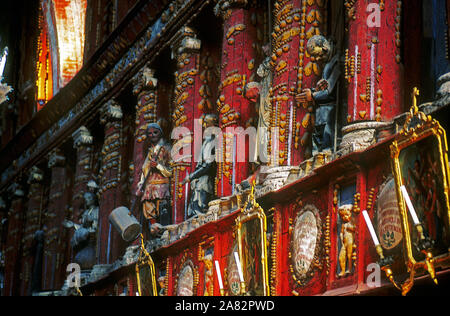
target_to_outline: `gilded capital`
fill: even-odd
[[[215,0],[216,4],[217,3],[214,9],[214,14],[215,12],[216,16],[221,16],[225,21],[230,16],[231,12],[232,9],[237,8],[243,8],[247,6],[248,4],[248,0]]]
[[[30,169],[27,181],[28,184],[35,184],[40,183],[43,181],[44,175],[43,171],[37,167],[35,166],[34,166]]]
[[[123,113],[120,104],[114,100],[110,100],[105,105],[104,104],[100,110],[100,123],[103,124],[110,122],[121,120],[123,116]]]
[[[25,192],[24,192],[22,187],[19,183],[15,182],[8,187],[8,192],[10,195],[12,200],[13,199],[17,199],[22,198],[25,196]]]
[[[85,126],[81,126],[78,130],[73,133],[72,136],[74,143],[74,148],[76,149],[81,147],[84,146],[92,145],[93,141],[93,137]]]
[[[178,58],[181,54],[186,53],[199,53],[201,48],[201,40],[198,39],[196,32],[192,28],[187,26],[183,26],[177,33],[174,38],[173,44],[171,46],[172,54],[172,58]]]
[[[149,66],[145,66],[133,77],[132,81],[133,85],[133,92],[135,95],[139,95],[143,90],[156,90],[158,84],[158,80],[155,76],[155,70],[149,67]]]
[[[48,155],[48,168],[61,167],[65,165],[66,159],[59,148],[54,148]]]

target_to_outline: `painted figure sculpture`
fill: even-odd
[[[245,98],[255,103],[258,115],[257,136],[257,141],[254,159],[253,161],[265,164],[269,162],[268,152],[269,140],[269,133],[271,121],[271,108],[270,91],[272,84],[272,71],[270,63],[271,59],[270,57],[266,57],[257,70],[257,74],[260,79],[260,82],[250,82],[245,86],[244,93]],[[266,56],[269,54],[270,49],[269,45],[263,46],[263,50]]]
[[[351,273],[353,263],[354,251],[356,248],[355,240],[356,228],[352,218],[353,205],[344,205],[339,208],[339,214],[342,221],[341,228],[339,233],[341,244],[341,248],[339,254],[339,263],[341,271],[339,274],[340,277],[343,277]]]
[[[170,182],[172,176],[171,161],[171,146],[163,137],[163,131],[160,125],[156,123],[148,124],[147,131],[147,138],[150,143],[146,159],[142,167],[140,180],[136,194],[141,198],[143,215],[149,220],[158,221],[163,227],[171,224]]]
[[[62,225],[67,228],[74,228],[75,231],[71,241],[71,245],[75,253],[74,262],[80,264],[81,270],[90,270],[96,263],[96,248],[98,224],[99,208],[96,195],[90,192],[84,194],[85,205],[86,209],[81,215],[80,224],[65,220]]]
[[[204,213],[208,208],[208,203],[214,199],[214,185],[217,167],[215,149],[217,145],[217,140],[214,134],[205,135],[205,139],[202,145],[200,158],[197,164],[195,171],[184,179],[182,184],[184,185],[189,182],[191,183],[191,196],[187,213],[188,218]],[[203,120],[203,127],[206,129],[216,127],[218,127],[218,116],[211,114],[207,114]]]
[[[323,36],[317,35],[308,40],[307,50],[316,63],[323,68],[322,77],[317,84],[315,88],[304,89],[301,94],[297,95],[296,99],[299,104],[307,109],[310,113],[305,118],[313,122],[308,126],[314,126],[314,130],[312,134],[313,140],[313,151],[320,152],[331,150],[332,146],[335,126],[333,118],[336,109],[337,97],[338,83],[341,73],[339,62],[339,55],[335,51],[334,45]]]

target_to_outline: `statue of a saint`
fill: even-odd
[[[172,176],[171,161],[171,146],[163,137],[163,131],[161,126],[156,123],[150,123],[147,128],[147,138],[150,144],[148,151],[147,156],[142,168],[140,181],[138,184],[137,196],[141,197],[142,210],[146,219],[158,221],[163,227],[171,224],[170,182]]]
[[[91,192],[84,193],[85,207],[85,211],[81,214],[80,224],[65,220],[62,225],[67,228],[74,228],[75,231],[71,241],[71,245],[75,253],[74,262],[80,264],[82,270],[90,270],[96,263],[96,249],[98,225],[99,209],[97,199],[95,194]]]
[[[339,61],[340,57],[335,51],[334,45],[324,37],[320,35],[316,35],[309,40],[307,46],[307,50],[313,61],[317,63],[323,70],[322,75],[322,79],[317,83],[316,88],[304,89],[296,98],[297,102],[305,108],[309,108],[312,113],[310,113],[311,121],[314,126],[313,141],[314,150],[320,152],[331,150],[335,126],[333,118],[336,110],[337,98],[337,91],[338,83],[341,73]]]
[[[208,208],[208,203],[214,199],[214,183],[217,169],[215,149],[217,145],[217,141],[215,135],[213,133],[205,135],[201,150],[201,155],[194,172],[185,178],[182,183],[184,185],[189,182],[191,183],[191,197],[187,212],[188,218],[204,213]],[[219,126],[218,125],[218,116],[211,114],[207,114],[203,120],[203,126],[205,129]]]
[[[272,74],[270,62],[271,58],[267,56],[257,70],[257,74],[260,79],[260,82],[250,82],[245,86],[244,93],[245,98],[255,103],[258,116],[257,137],[257,141],[254,159],[253,162],[268,163],[269,161],[268,152],[269,136],[269,132],[271,121],[271,112],[270,89],[272,85]],[[270,48],[268,44],[263,47],[264,55],[268,56]]]

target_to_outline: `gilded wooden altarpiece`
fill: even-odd
[[[245,291],[247,295],[256,296],[270,296],[267,248],[267,220],[265,212],[261,206],[256,202],[254,194],[254,187],[250,195],[241,212],[236,220],[236,227],[238,235],[238,251],[244,276],[245,286]]]
[[[419,111],[415,100],[419,93],[415,88],[414,97],[414,102],[403,128],[397,135],[391,146],[392,165],[403,232],[406,265],[410,273],[410,280],[403,287],[405,294],[412,286],[414,274],[421,271],[428,271],[433,279],[437,282],[435,275],[435,267],[449,265],[450,228],[448,145],[445,131],[437,121]],[[401,189],[404,185],[419,220],[419,225],[413,223],[406,201]]]

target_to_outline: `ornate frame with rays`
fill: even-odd
[[[403,128],[397,135],[391,146],[391,161],[395,182],[404,238],[403,245],[404,243],[406,265],[410,273],[410,278],[402,286],[403,294],[407,294],[413,285],[414,276],[417,271],[423,270],[428,271],[435,282],[437,282],[435,276],[435,266],[437,266],[450,258],[450,253],[438,254],[437,258],[433,258],[432,251],[432,246],[424,235],[422,224],[414,226],[409,220],[408,209],[406,202],[401,190],[401,186],[406,185],[405,176],[405,162],[401,159],[406,155],[416,146],[417,148],[430,145],[436,156],[435,167],[440,173],[439,177],[441,181],[441,190],[440,195],[442,198],[441,204],[444,221],[444,227],[449,233],[450,221],[449,192],[449,177],[448,148],[445,130],[441,126],[439,122],[419,111],[416,98],[420,93],[416,88],[414,91],[414,102]]]
[[[176,293],[177,296],[179,296],[180,287],[183,283],[184,282],[185,272],[189,270],[186,269],[190,269],[192,273],[192,294],[193,296],[197,296],[197,289],[199,282],[199,272],[198,270],[190,258],[188,256],[186,251],[181,261],[180,265],[180,269],[175,281],[175,286],[174,286]]]
[[[245,292],[248,292],[250,285],[248,281],[250,278],[246,268],[249,264],[248,252],[245,246],[248,244],[249,235],[248,233],[252,228],[256,228],[256,231],[251,231],[258,235],[251,237],[260,242],[260,254],[259,263],[261,267],[260,272],[260,280],[262,287],[262,291],[261,295],[266,296],[270,296],[267,248],[267,239],[266,235],[267,231],[267,221],[265,213],[261,206],[256,202],[254,192],[254,186],[248,198],[248,199],[236,220],[236,229],[238,233],[238,250],[245,282]]]
[[[136,273],[138,289],[139,296],[158,296],[156,278],[155,268],[153,260],[149,253],[145,248],[144,242],[141,236],[141,247],[140,254],[138,260],[136,264]],[[147,269],[149,276],[145,279],[143,277],[144,273],[144,269]],[[151,284],[145,284],[149,282]]]
[[[298,211],[294,224],[289,228],[290,238],[290,250],[289,255],[291,276],[298,286],[304,286],[309,282],[316,272],[316,270],[323,270],[323,264],[321,264],[322,252],[321,250],[323,246],[322,239],[322,231],[323,227],[320,215],[320,211],[313,205],[307,205]],[[308,251],[311,252],[307,269],[298,266],[299,261],[296,261],[298,252],[300,248],[298,242],[309,245]],[[306,233],[306,238],[300,239],[298,235],[299,232]],[[311,221],[315,221],[314,225],[309,225]]]

